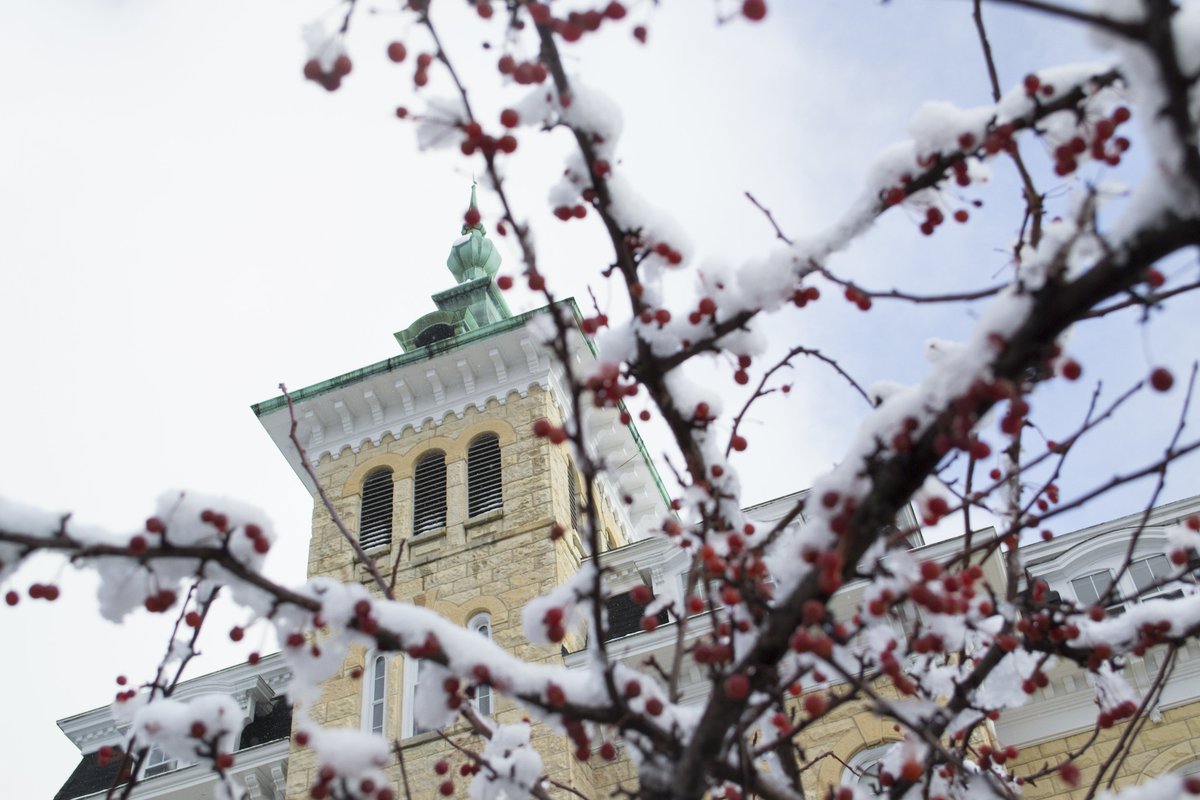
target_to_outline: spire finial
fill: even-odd
[[[482,235],[486,236],[486,231],[481,222],[481,215],[478,208],[477,202],[476,191],[477,184],[473,175],[472,182],[470,201],[466,219],[460,233],[465,236],[472,230],[477,230]]]

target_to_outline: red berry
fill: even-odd
[[[748,19],[754,21],[760,21],[765,17],[767,10],[764,0],[744,0],[742,8],[743,15]]]
[[[1071,381],[1077,380],[1081,375],[1081,366],[1074,359],[1069,359],[1061,365],[1060,371],[1064,378]]]
[[[662,701],[657,698],[653,697],[646,700],[645,709],[647,714],[653,717],[657,716],[662,713],[663,707]]]
[[[609,761],[615,760],[617,754],[616,749],[612,742],[606,741],[601,745],[599,752],[602,758]]]
[[[205,724],[199,720],[191,724],[189,733],[191,737],[199,739],[199,738],[203,738],[207,731]]]
[[[437,775],[444,775],[449,772],[450,766],[446,760],[442,759],[435,762],[434,769]]]
[[[500,115],[500,121],[503,126],[507,128],[516,128],[519,124],[519,117],[518,112],[510,108],[502,111]]]
[[[647,29],[643,25],[638,25],[633,30],[633,35],[639,42],[645,44],[647,37]]]
[[[6,603],[10,606],[14,606],[18,604],[20,599],[18,593],[11,590],[6,593],[5,598]]]
[[[234,626],[229,633],[229,637],[232,641],[237,642],[242,640],[244,636],[244,629],[239,626]]]
[[[510,289],[513,284],[513,280],[511,276],[507,275],[503,275],[498,277],[496,281],[498,288],[505,291]]]
[[[740,435],[734,435],[729,442],[732,449],[739,452],[744,451],[747,447],[747,440]]]
[[[821,694],[810,694],[804,698],[804,706],[807,713],[812,717],[818,716],[824,712],[827,706],[825,699]]]
[[[736,701],[740,701],[744,700],[748,697],[750,689],[750,683],[748,677],[742,673],[736,673],[727,677],[724,682],[724,690],[727,697],[732,700]]]
[[[653,598],[652,590],[644,584],[639,584],[631,590],[630,595],[633,600],[640,605],[646,605],[650,603]]]
[[[387,55],[393,62],[398,63],[402,62],[406,59],[407,52],[406,48],[402,42],[396,41],[388,45],[387,50]]]
[[[480,223],[481,215],[477,208],[472,207],[467,210],[464,215],[464,220],[467,226],[474,226]]]
[[[450,780],[445,780],[439,786],[439,793],[443,796],[450,797],[454,792],[454,783]]]
[[[1152,387],[1159,392],[1166,392],[1172,388],[1174,380],[1172,373],[1167,368],[1159,367],[1153,370],[1150,376],[1150,382]]]
[[[216,765],[218,769],[227,770],[231,768],[234,764],[234,756],[229,753],[220,753],[216,759]]]

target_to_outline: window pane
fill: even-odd
[[[386,685],[386,660],[380,655],[374,661],[373,674],[371,718],[371,729],[373,733],[382,734],[384,727],[384,716]]]
[[[416,678],[413,684],[413,692],[410,700],[412,704],[412,710],[408,713],[412,714],[413,723],[412,728],[413,736],[434,730],[434,728],[427,728],[418,723],[415,713],[416,698],[419,694],[423,671],[425,671],[425,662],[422,660],[417,660],[415,665],[416,667]]]
[[[475,706],[482,715],[490,715],[492,708],[492,692],[490,686],[481,685],[476,687],[475,698]],[[468,626],[481,636],[490,639],[490,616],[484,612],[472,618]]]
[[[1103,570],[1092,574],[1072,580],[1071,583],[1080,604],[1086,606],[1097,605],[1102,594],[1106,593],[1112,581],[1112,575],[1110,570]]]
[[[1130,566],[1130,574],[1139,592],[1145,591],[1149,587],[1160,580],[1169,576],[1170,572],[1168,561],[1164,555],[1155,555],[1147,558],[1132,562]]]

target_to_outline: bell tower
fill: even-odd
[[[494,281],[501,257],[478,219],[473,186],[469,218],[446,261],[456,285],[433,296],[434,309],[394,335],[402,353],[291,393],[299,438],[317,479],[314,483],[290,439],[292,420],[283,396],[253,406],[256,415],[315,500],[307,574],[359,582],[378,590],[318,497],[319,483],[348,529],[388,581],[395,570],[395,598],[433,609],[526,659],[561,662],[564,652],[582,645],[568,636],[563,648],[532,646],[521,632],[523,604],[573,575],[585,553],[576,527],[584,502],[569,451],[531,433],[535,421],[544,418],[561,425],[571,408],[560,366],[541,342],[551,312],[572,323],[576,371],[587,371],[595,355],[577,322],[582,318],[573,300],[513,316]],[[453,753],[436,733],[422,730],[412,714],[412,696],[420,680],[420,664],[404,655],[353,652],[310,713],[321,725],[363,728],[400,742],[415,796],[436,796],[432,763]],[[598,458],[621,468],[605,475],[595,497],[605,548],[621,546],[662,520],[667,508],[660,482],[635,431],[610,411],[596,411],[583,421]],[[590,782],[586,766],[574,761],[569,741],[537,725],[534,739],[548,770],[584,789]],[[294,746],[289,757],[288,798],[306,798],[316,775],[310,752]],[[481,690],[474,699],[478,709],[504,722],[523,718],[523,712]],[[549,537],[555,522],[568,529],[560,539]]]

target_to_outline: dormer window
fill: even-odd
[[[1157,585],[1170,577],[1173,571],[1167,558],[1159,553],[1151,556],[1133,561],[1129,568],[1129,574],[1136,586],[1138,599],[1143,600],[1155,598],[1175,598],[1183,596],[1182,590],[1169,585]]]
[[[169,757],[163,750],[157,747],[151,747],[147,755],[145,766],[143,772],[143,776],[147,778],[159,775],[175,770],[178,766],[177,760]]]
[[[1113,580],[1112,571],[1105,569],[1072,580],[1071,584],[1079,604],[1085,608],[1098,605],[1101,598],[1108,592]]]

